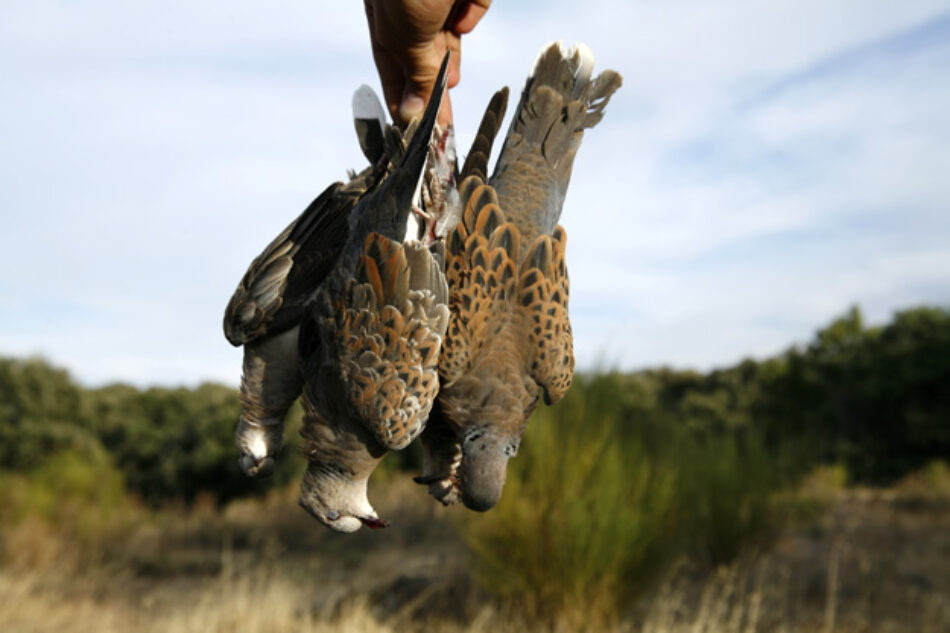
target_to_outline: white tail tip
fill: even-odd
[[[386,123],[386,114],[378,97],[372,88],[364,84],[359,87],[354,93],[352,99],[352,110],[354,119],[377,119],[382,129],[385,129]]]
[[[546,52],[556,46],[561,58],[569,64],[572,70],[575,86],[581,86],[589,80],[592,74],[595,60],[594,55],[589,46],[582,42],[577,43],[573,46],[567,48],[560,40],[549,43],[543,46],[536,59],[529,77],[534,77],[538,69],[538,65]]]

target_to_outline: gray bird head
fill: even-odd
[[[537,391],[529,377],[516,375],[513,371],[514,365],[508,367],[496,364],[490,367],[490,372],[475,371],[444,387],[440,395],[439,410],[454,431],[461,455],[458,464],[454,468],[454,483],[458,486],[459,497],[466,507],[478,511],[487,511],[496,505],[501,497],[506,479],[508,460],[516,456],[524,432],[536,401]]]
[[[506,478],[508,460],[516,455],[520,442],[520,436],[513,437],[497,428],[487,426],[466,429],[461,441],[462,457],[458,470],[459,489],[462,502],[470,509],[478,511],[486,511],[494,507],[500,500]]]
[[[298,502],[304,509],[325,526],[335,531],[347,533],[354,532],[364,525],[371,528],[387,527],[388,523],[379,517],[367,498],[368,472],[364,477],[324,463],[311,461],[306,472],[301,488],[301,495]]]

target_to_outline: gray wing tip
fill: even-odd
[[[229,303],[223,319],[223,330],[225,337],[232,346],[236,347],[240,347],[249,341],[248,333],[237,318],[235,314],[234,299]]]

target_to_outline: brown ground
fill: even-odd
[[[465,511],[438,507],[409,485],[393,484],[375,506],[394,524],[387,530],[339,536],[322,529],[297,507],[290,494],[233,504],[221,513],[205,503],[186,515],[169,512],[135,521],[110,538],[90,544],[57,536],[54,528],[29,520],[7,530],[3,540],[4,565],[0,570],[0,631],[7,633],[41,631],[156,631],[212,633],[216,631],[393,631],[397,630],[508,631],[540,628],[541,624],[520,622],[469,577],[467,551],[451,522]],[[885,490],[858,489],[832,493],[825,510],[783,532],[767,553],[749,553],[731,567],[710,571],[685,563],[646,598],[628,606],[615,630],[640,630],[655,633],[685,632],[822,631],[950,631],[950,501],[910,482]]]

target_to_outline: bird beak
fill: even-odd
[[[337,532],[354,532],[364,525],[374,529],[389,526],[388,522],[380,519],[366,497],[367,478],[363,477],[340,476],[311,462],[304,477],[301,487],[301,494],[298,500],[299,505],[326,527]]]
[[[371,529],[377,529],[389,527],[390,523],[388,521],[381,519],[377,517],[357,517],[362,523],[364,525]]]

